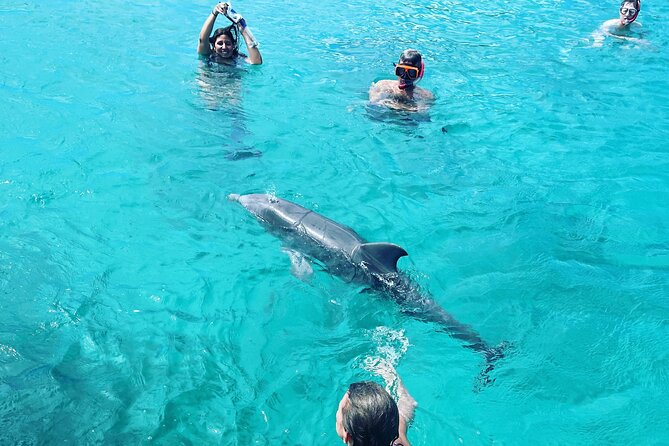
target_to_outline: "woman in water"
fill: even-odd
[[[258,49],[258,45],[250,31],[247,27],[246,22],[242,16],[231,9],[229,3],[221,2],[216,5],[205,21],[200,32],[198,50],[199,55],[208,57],[214,62],[222,64],[233,64],[237,61],[238,57],[242,57],[247,63],[254,64],[262,64],[262,58]],[[212,31],[215,21],[219,14],[223,14],[233,23],[229,26],[216,29],[212,35]],[[247,56],[239,52],[239,35],[243,36],[249,55]]]
[[[412,49],[407,49],[401,54],[398,62],[395,66],[395,74],[398,80],[382,80],[372,84],[369,91],[369,100],[371,104],[383,105],[393,109],[409,111],[423,111],[427,109],[433,99],[432,93],[415,85],[422,79],[424,72],[424,63],[422,59],[422,55],[417,51]]]

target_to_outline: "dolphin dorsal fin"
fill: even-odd
[[[367,263],[369,267],[376,269],[378,273],[397,273],[397,262],[400,257],[409,255],[402,247],[391,243],[380,242],[378,243],[365,243],[359,246],[359,250],[363,261]]]

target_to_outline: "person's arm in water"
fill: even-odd
[[[382,376],[386,383],[388,388],[393,389],[397,395],[397,404],[399,412],[399,437],[395,443],[404,446],[410,446],[407,436],[408,426],[414,418],[415,408],[417,407],[417,403],[414,398],[410,395],[394,367],[388,363],[384,363],[374,370],[376,373]]]
[[[397,374],[395,383],[398,397],[397,403],[400,416],[399,425],[399,435],[398,442],[404,446],[410,446],[407,436],[408,425],[410,424],[414,417],[415,409],[417,405],[415,399],[411,396],[398,375]]]
[[[205,21],[200,32],[198,47],[197,51],[199,55],[206,56],[210,55],[212,53],[210,44],[209,39],[211,35],[213,28],[215,22],[218,15],[225,12],[224,7],[227,7],[227,4],[223,3],[218,3],[213,9]]]

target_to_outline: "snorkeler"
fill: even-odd
[[[601,46],[605,36],[609,36],[625,40],[633,41],[639,43],[644,43],[641,39],[634,37],[630,34],[633,28],[638,28],[642,27],[639,23],[635,23],[640,11],[640,0],[623,0],[619,9],[619,18],[608,20],[603,23],[598,31],[593,34],[594,41],[594,46]]]
[[[254,64],[262,64],[262,58],[258,48],[258,43],[248,28],[245,19],[231,8],[230,3],[222,2],[216,5],[205,21],[200,32],[198,47],[198,54],[202,56],[207,56],[213,61],[222,64],[231,64],[235,63],[238,57],[242,57],[247,63]],[[219,14],[226,16],[233,23],[229,26],[216,29],[212,36],[211,33],[216,19]],[[239,34],[243,36],[249,55],[247,56],[239,52]]]
[[[398,62],[395,66],[395,75],[399,78],[396,80],[382,80],[372,84],[369,91],[369,100],[371,104],[383,105],[393,109],[411,111],[423,111],[428,107],[433,99],[433,94],[429,91],[419,87],[416,85],[422,78],[424,74],[424,63],[421,55],[418,51],[411,49],[407,49],[401,54]]]
[[[620,6],[618,19],[612,19],[605,22],[602,26],[610,29],[613,28],[618,30],[629,29],[631,25],[637,18],[640,11],[640,0],[631,0],[633,1],[624,0]]]

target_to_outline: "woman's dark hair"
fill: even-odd
[[[422,54],[417,51],[412,49],[408,49],[403,51],[399,59],[400,63],[405,63],[412,66],[420,68],[422,60]]]
[[[227,35],[233,41],[234,49],[233,56],[239,56],[239,33],[237,28],[234,24],[227,27],[219,28],[214,31],[213,35],[209,39],[209,41],[213,47],[218,37],[222,35]]]
[[[640,0],[623,0],[620,5],[621,9],[623,7],[625,3],[633,3],[637,11],[640,11]]]
[[[349,386],[348,395],[349,403],[342,409],[343,421],[343,426],[353,442],[352,446],[390,446],[399,436],[399,413],[397,405],[390,395],[378,384],[369,381],[353,383]]]

